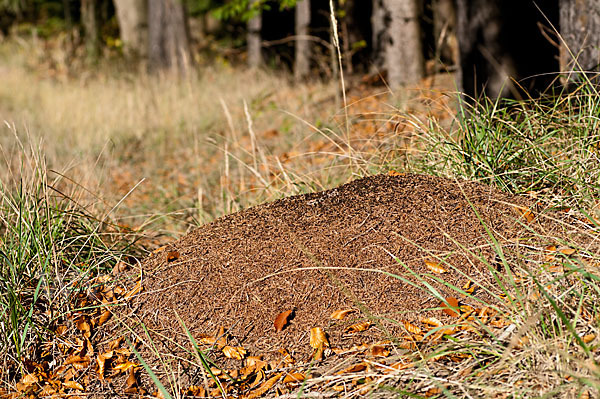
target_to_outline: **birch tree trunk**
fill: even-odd
[[[150,0],[148,4],[149,50],[149,68],[151,71],[164,70],[169,70],[182,74],[186,74],[191,62],[186,15],[181,0]]]
[[[599,71],[600,59],[600,3],[596,0],[560,0],[559,5],[560,33],[564,41],[561,45],[560,52],[560,67],[562,72],[571,71]],[[566,80],[576,80],[577,76],[570,73]]]
[[[113,0],[119,25],[120,37],[123,43],[123,48],[125,56],[130,57],[146,57],[148,53],[148,0]]]
[[[249,67],[254,68],[259,67],[262,63],[262,47],[261,40],[262,18],[262,14],[260,10],[257,15],[248,20],[247,25],[247,47],[248,63]],[[256,0],[252,0],[251,3],[257,2]]]
[[[295,45],[294,74],[297,81],[304,78],[310,73],[310,43],[308,39],[311,14],[310,7],[310,0],[300,0],[296,2],[295,17],[295,32],[296,36]]]
[[[383,4],[389,16],[389,39],[384,43],[385,59],[385,63],[388,74],[388,84],[393,89],[406,85],[416,83],[424,76],[424,60],[421,41],[420,17],[419,12],[419,5],[417,0],[383,0]]]

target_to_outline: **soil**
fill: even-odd
[[[243,346],[249,354],[271,356],[284,347],[298,360],[307,360],[313,351],[309,344],[310,329],[318,326],[327,332],[332,347],[349,347],[352,343],[372,341],[404,333],[401,320],[418,320],[423,316],[434,316],[442,320],[449,318],[440,308],[440,297],[460,297],[450,286],[462,287],[469,279],[483,286],[493,286],[492,270],[498,265],[486,225],[502,245],[508,245],[522,233],[523,218],[514,206],[530,206],[526,199],[507,195],[482,184],[414,174],[396,175],[379,175],[356,180],[331,190],[286,198],[229,215],[201,227],[148,258],[144,264],[143,292],[134,301],[137,314],[151,332],[155,343],[161,352],[182,353],[177,344],[190,349],[190,342],[181,320],[195,337],[205,334],[213,334],[222,326],[226,328],[232,345]],[[279,313],[294,308],[293,318],[283,331],[275,332],[274,321]],[[482,307],[478,300],[490,302],[494,299],[481,288],[471,297],[460,298],[461,303]],[[347,326],[369,319],[374,324],[368,331],[352,335],[346,334]],[[348,308],[356,310],[344,320],[330,320],[331,312]],[[426,266],[425,260],[436,262],[449,271],[440,275]]]

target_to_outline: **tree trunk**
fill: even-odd
[[[436,61],[440,61],[443,65],[456,65],[458,62],[458,47],[456,33],[456,12],[455,5],[453,0],[432,0],[433,18],[433,23],[436,57]]]
[[[383,0],[382,2],[389,17],[389,40],[384,41],[385,63],[388,74],[387,78],[389,86],[393,89],[406,85],[416,83],[424,76],[424,60],[421,41],[421,36],[419,6],[417,0]]]
[[[117,19],[119,24],[120,36],[123,43],[124,54],[128,57],[146,57],[148,50],[148,0],[114,0]]]
[[[372,73],[382,73],[385,68],[385,50],[386,44],[389,40],[389,20],[384,3],[385,0],[373,0],[373,4],[371,20],[372,30],[372,53],[371,57],[372,65]]]
[[[599,71],[600,57],[600,3],[596,0],[560,0],[559,5],[560,33],[564,41],[561,45],[560,52],[560,67],[562,72],[573,71]],[[569,74],[567,80],[577,80],[576,75]]]
[[[299,0],[296,5],[295,14],[295,31],[296,35],[295,46],[294,75],[297,80],[305,78],[310,73],[310,43],[308,39],[311,14],[310,7],[310,0]]]
[[[257,15],[248,20],[247,27],[247,45],[248,63],[249,67],[254,68],[259,67],[262,63],[262,45],[261,40],[262,18],[262,12],[259,10]],[[257,2],[256,0],[252,0],[251,3]]]
[[[81,0],[81,19],[84,30],[85,46],[87,55],[90,60],[95,60],[99,57],[100,49],[99,22],[99,14],[96,0]]]
[[[181,0],[152,0],[148,2],[149,54],[149,68],[151,71],[164,70],[168,70],[184,74],[186,73],[191,63],[187,24],[187,21],[184,8]]]

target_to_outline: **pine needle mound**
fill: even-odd
[[[143,291],[135,301],[137,314],[149,330],[157,347],[164,353],[181,353],[181,347],[191,349],[192,345],[181,321],[197,340],[224,327],[231,345],[242,347],[250,354],[270,355],[285,347],[297,360],[309,360],[313,349],[309,344],[311,327],[321,327],[328,337],[331,347],[346,348],[357,342],[367,342],[397,336],[405,331],[404,321],[430,316],[444,320],[452,317],[442,309],[440,298],[457,297],[462,304],[481,307],[481,301],[493,302],[493,295],[485,289],[477,289],[472,296],[461,297],[453,287],[461,288],[470,280],[482,287],[493,287],[492,270],[503,271],[486,227],[503,247],[512,245],[525,229],[538,224],[537,220],[528,220],[526,211],[531,206],[526,199],[507,195],[482,184],[414,174],[397,175],[379,175],[356,180],[331,190],[286,198],[223,217],[198,229],[148,258],[144,265]],[[294,310],[282,330],[277,332],[274,324],[279,314]],[[348,335],[349,326],[367,321],[370,326],[366,331]],[[331,319],[331,314],[342,309],[354,309],[343,320]],[[283,326],[280,316],[278,330]]]

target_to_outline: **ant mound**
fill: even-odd
[[[498,245],[512,246],[523,230],[538,223],[527,218],[529,204],[526,199],[504,194],[486,185],[421,175],[407,174],[398,176],[380,175],[360,179],[331,190],[281,199],[226,216],[201,227],[148,258],[144,264],[143,290],[134,301],[137,315],[150,332],[154,344],[163,353],[181,353],[181,348],[192,348],[190,334],[198,343],[219,337],[216,331],[226,331],[228,346],[242,347],[251,355],[274,356],[282,347],[299,360],[309,360],[313,349],[309,344],[312,327],[320,327],[327,334],[332,348],[349,348],[353,343],[387,339],[405,332],[405,322],[431,316],[450,322],[455,313],[442,305],[444,298],[455,297],[463,304],[481,308],[483,302],[494,303],[493,288],[494,274],[505,270],[497,255]],[[479,288],[469,296],[457,292],[469,281]],[[353,310],[343,320],[331,319],[332,312],[347,309]],[[353,325],[371,326],[365,331],[348,335],[348,328]]]

